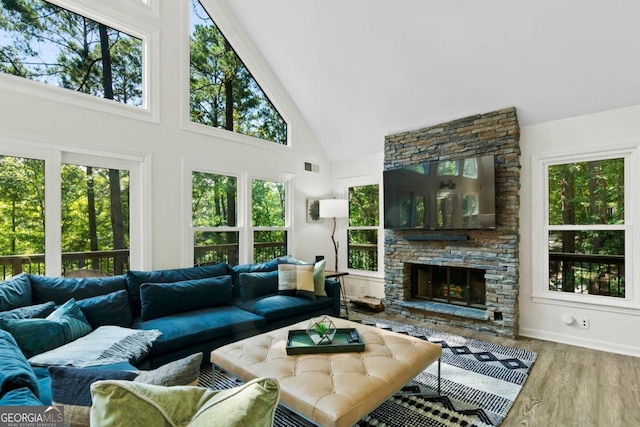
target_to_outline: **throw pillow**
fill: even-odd
[[[239,273],[240,296],[243,302],[246,302],[262,296],[274,294],[278,294],[278,270],[267,272]]]
[[[3,395],[0,399],[0,407],[7,406],[43,406],[42,402],[35,396],[29,388],[24,387],[19,389],[12,390]],[[15,425],[21,425],[23,424],[17,423]],[[13,425],[9,423],[5,425]]]
[[[279,264],[278,269],[278,293],[284,295],[293,295],[307,298],[315,300],[315,293],[313,277],[314,265]]]
[[[51,379],[52,401],[53,405],[64,405],[65,425],[69,427],[87,427],[90,423],[90,410],[92,403],[90,387],[94,382],[101,380],[132,380],[137,377],[137,373],[123,370],[93,369],[87,369],[64,367],[49,367],[48,371]]]
[[[224,276],[182,281],[173,283],[143,283],[140,288],[141,310],[141,317],[144,321],[171,315],[205,308],[232,304],[231,275]]]
[[[23,307],[16,308],[8,311],[0,312],[0,319],[6,320],[11,319],[43,318],[47,316],[52,313],[55,309],[55,302],[48,302],[46,303],[40,304]]]
[[[0,282],[0,311],[4,311],[26,306],[32,304],[32,290],[29,276],[25,274],[20,274],[7,280]]]
[[[134,381],[149,384],[165,386],[176,386],[197,385],[201,365],[203,357],[203,353],[199,353],[171,362],[150,371],[141,371]]]
[[[228,264],[224,263],[220,263],[214,265],[175,269],[147,271],[138,271],[128,270],[126,276],[126,285],[132,310],[134,316],[140,315],[141,309],[140,292],[140,288],[143,283],[170,283],[188,280],[192,280],[222,276],[229,274]]]
[[[64,277],[55,277],[35,275],[29,275],[33,294],[33,303],[40,303],[52,301],[59,305],[72,298],[79,300],[118,291],[126,288],[125,275],[101,277],[74,278]]]
[[[279,397],[279,387],[276,379],[266,378],[258,378],[240,386],[227,390],[211,390],[206,388],[185,386],[167,387],[124,381],[98,381],[91,386],[93,402],[91,409],[91,425],[106,427],[121,427],[124,419],[130,425],[165,427],[177,425],[195,427],[219,425],[222,419],[226,427],[263,427],[272,426]]]
[[[21,351],[14,337],[8,331],[0,330],[0,397],[5,393],[11,390],[19,389],[25,387],[29,388],[36,397],[40,398],[40,389],[37,377],[24,355]]]
[[[18,319],[0,320],[0,327],[11,333],[27,358],[61,346],[85,335],[91,332],[91,326],[75,303],[75,299],[70,299],[44,319]]]
[[[314,265],[314,288],[316,296],[327,296],[325,289],[325,274],[326,260],[324,259],[318,261],[314,263],[310,262],[306,262],[299,260],[289,255],[286,256],[278,259],[280,264],[312,265]]]
[[[93,329],[106,325],[113,325],[125,327],[129,326],[133,320],[126,290],[123,289],[118,291],[107,294],[81,300],[76,302],[77,306],[81,309]]]

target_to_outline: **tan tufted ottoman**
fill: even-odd
[[[336,318],[330,318],[338,328],[356,327],[365,344],[365,351],[356,353],[339,353],[286,355],[286,343],[289,329],[307,329],[307,321],[252,337],[218,348],[211,353],[211,363],[247,381],[259,377],[270,377],[278,379],[281,390],[281,403],[285,406],[318,424],[327,427],[343,427],[350,426],[373,410],[428,366],[440,358],[442,351],[441,346],[421,339]]]

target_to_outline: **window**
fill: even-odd
[[[348,269],[378,272],[379,267],[378,263],[379,217],[380,213],[379,202],[380,197],[378,184],[362,185],[348,187],[349,213],[349,224],[347,232],[348,242]]]
[[[548,240],[549,264],[549,290],[584,295],[596,295],[620,298],[625,298],[625,205],[624,158],[612,158],[570,163],[548,165]]]
[[[0,12],[0,72],[96,96],[139,107],[143,105],[142,82],[142,40],[101,23],[42,0],[26,0],[22,2],[4,2]]]
[[[600,154],[582,154],[558,156],[538,160],[538,168],[534,168],[533,182],[543,183],[539,193],[545,202],[534,206],[534,226],[539,232],[536,243],[542,269],[534,271],[535,277],[534,296],[569,301],[622,307],[637,304],[638,294],[631,285],[631,255],[634,237],[633,221],[627,207],[633,205],[634,191],[629,185],[635,154],[633,150],[615,150]]]
[[[190,70],[190,118],[192,122],[243,134],[285,145],[287,144],[287,124],[260,87],[227,40],[198,0],[191,0]]]
[[[74,270],[83,269],[99,270],[108,275],[124,274],[132,264],[138,269],[143,268],[142,242],[145,228],[141,223],[142,161],[84,155],[59,151],[24,148],[15,149],[2,145],[9,153],[0,156],[0,255],[0,278],[7,278],[23,272],[56,276],[65,275]]]
[[[253,179],[251,193],[251,209],[253,237],[253,262],[264,262],[287,254],[287,242],[286,187],[285,183],[271,180]]]
[[[194,265],[203,265],[220,262],[225,262],[236,266],[239,262],[239,230],[237,220],[238,178],[233,176],[200,172],[192,172],[192,224],[194,228]]]
[[[234,265],[251,262],[262,262],[286,255],[288,251],[288,198],[289,178],[275,179],[250,178],[246,172],[230,173],[218,173],[193,170],[191,174],[191,231],[193,238],[193,265],[203,265],[224,262]]]

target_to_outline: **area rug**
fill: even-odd
[[[362,427],[443,427],[458,426],[473,427],[498,426],[507,414],[525,382],[538,355],[530,351],[498,345],[483,341],[423,328],[361,315],[360,323],[410,335],[442,345],[443,349],[441,360],[441,396],[433,396],[437,386],[437,363],[430,366],[356,425]],[[280,405],[276,412],[275,427],[310,427],[315,425]],[[238,385],[241,381],[225,372],[216,369],[215,388],[230,388]],[[201,370],[199,385],[209,387],[212,383],[212,374],[210,366]]]

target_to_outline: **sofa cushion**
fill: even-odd
[[[203,278],[223,276],[229,274],[228,266],[225,262],[214,265],[186,268],[164,270],[146,271],[137,271],[129,270],[126,275],[126,287],[129,295],[129,299],[134,316],[139,316],[141,311],[140,294],[140,286],[144,283],[169,283],[188,280],[203,279]]]
[[[280,259],[275,259],[267,262],[261,263],[242,264],[231,267],[231,271],[233,287],[233,298],[237,299],[241,297],[240,284],[239,277],[241,273],[266,272],[277,271],[278,265],[281,261]]]
[[[278,291],[278,270],[266,272],[240,273],[239,278],[240,294],[242,302],[245,302],[264,295],[276,294]]]
[[[25,274],[20,274],[7,280],[0,282],[0,311],[11,310],[20,307],[28,306],[32,304],[32,289],[29,276]]]
[[[54,301],[57,305],[61,305],[71,298],[78,300],[106,294],[126,288],[125,275],[116,276],[77,278],[54,277],[35,275],[28,275],[31,282],[34,303],[41,303],[50,301]]]
[[[0,398],[0,407],[5,406],[43,406],[42,402],[35,396],[29,388],[24,387],[19,389],[12,390],[5,394]],[[15,425],[21,425],[20,423]]]
[[[180,349],[184,347],[226,336],[231,336],[236,333],[259,328],[265,325],[265,318],[233,306],[220,306],[171,315],[146,321],[134,320],[132,327],[139,329],[156,329],[162,331],[162,335],[156,340],[149,354],[158,354]]]
[[[40,397],[40,392],[37,378],[26,358],[20,349],[14,337],[8,332],[0,329],[0,398],[9,391],[27,387],[36,397]]]
[[[280,295],[271,295],[258,298],[238,305],[240,308],[263,317],[269,322],[280,319],[292,317],[333,307],[333,299],[329,297],[318,297],[314,300],[292,296]]]
[[[314,265],[314,290],[316,296],[327,296],[325,289],[325,274],[326,260],[324,259],[318,261],[314,263],[312,262],[305,262],[297,259],[291,256],[287,256],[279,259],[281,264],[311,265]]]
[[[278,267],[278,293],[282,295],[298,296],[311,299],[315,299],[315,293],[313,276],[314,266],[312,265],[290,264],[280,264]]]
[[[138,376],[133,381],[164,386],[176,386],[197,385],[203,356],[202,352],[171,362],[149,371],[140,371]]]
[[[225,276],[188,280],[171,283],[145,283],[140,286],[141,309],[141,320],[149,320],[174,314],[223,305],[230,305],[232,300],[231,279],[230,274]]]
[[[100,381],[93,384],[91,388],[94,403],[91,409],[91,425],[106,427],[119,427],[123,425],[123,420],[127,420],[127,425],[164,427],[175,426],[202,427],[223,424],[228,427],[269,427],[273,425],[275,412],[279,399],[279,387],[276,379],[258,378],[237,387],[225,390],[214,390],[198,387],[167,387],[123,381]]]
[[[0,319],[6,320],[11,319],[43,318],[47,316],[52,313],[55,309],[55,302],[46,302],[48,303],[39,304],[16,308],[8,311],[0,312]]]
[[[20,348],[27,358],[61,346],[85,335],[91,332],[91,327],[86,319],[72,298],[44,319],[18,319],[0,320],[0,327],[13,335]]]
[[[93,329],[106,325],[129,326],[133,320],[126,290],[122,289],[105,295],[101,295],[76,301],[77,306],[81,309],[86,318]]]

